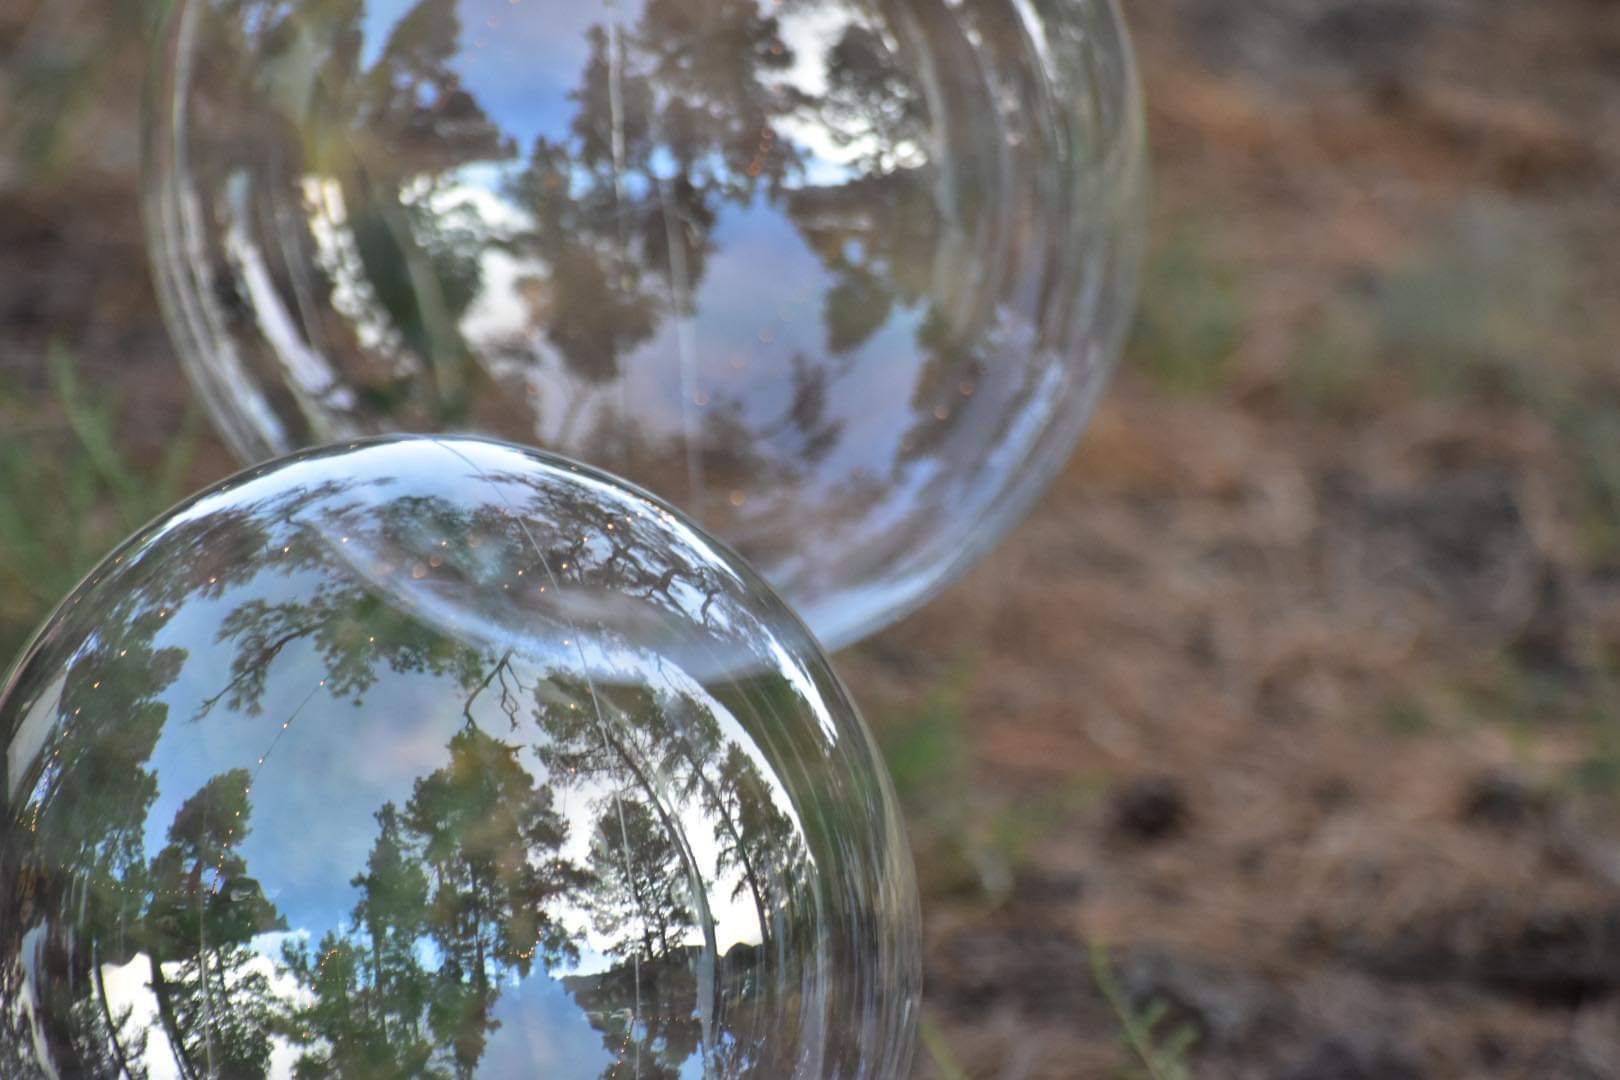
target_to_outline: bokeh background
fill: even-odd
[[[979,569],[921,613],[838,660],[883,743],[907,812],[925,901],[927,1004],[920,1077],[1597,1078],[1620,1075],[1620,2],[1596,0],[1127,0],[1149,102],[1155,176],[1152,240],[1138,322],[1124,365],[1080,451],[1031,519]],[[193,406],[155,307],[139,224],[137,110],[156,0],[0,0],[0,657],[9,657],[87,567],[134,526],[233,467]]]

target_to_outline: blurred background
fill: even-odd
[[[1032,518],[979,569],[918,615],[838,659],[882,742],[908,814],[925,906],[927,1003],[919,1077],[1258,1077],[1282,1080],[1620,1076],[1620,233],[1620,4],[1612,0],[1126,0],[1147,90],[1155,172],[1152,242],[1134,340],[1083,446]],[[157,0],[0,0],[0,658],[13,656],[31,629],[113,543],[182,495],[232,470],[190,399],[152,295],[139,216],[137,109]]]

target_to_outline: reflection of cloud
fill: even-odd
[[[116,1018],[128,1010],[130,1030],[142,1030],[147,1041],[143,1062],[150,1080],[182,1080],[173,1045],[160,1022],[158,1003],[151,984],[152,977],[151,960],[147,953],[139,953],[124,965],[104,964],[101,968],[108,1010]],[[255,955],[233,974],[238,981],[258,973],[267,980],[271,997],[296,1007],[310,1004],[313,1000],[280,965],[281,945],[290,939],[308,939],[308,932],[299,930],[258,935],[249,945]],[[271,1035],[272,1048],[267,1074],[270,1080],[291,1080],[301,1050],[282,1038]],[[165,964],[164,973],[179,973],[180,964]]]
[[[284,946],[293,941],[308,943],[312,938],[311,932],[304,928],[290,930],[265,932],[254,936],[247,946],[256,953],[273,961],[279,963],[282,957]]]
[[[789,86],[814,99],[820,99],[827,91],[826,55],[850,27],[860,21],[855,12],[836,4],[803,7],[780,17],[780,38],[795,60],[789,68],[762,81]],[[870,134],[842,144],[827,127],[813,116],[786,114],[776,121],[783,135],[807,151],[804,181],[812,185],[834,185],[850,181],[861,174],[860,159],[871,156],[883,149],[875,135]]]
[[[502,370],[499,355],[490,347],[516,340],[537,351],[542,348],[543,337],[531,328],[531,310],[524,298],[523,281],[544,277],[546,265],[538,259],[515,256],[502,248],[490,247],[480,251],[479,259],[482,288],[459,321],[458,329],[481,362],[492,367],[495,378],[531,372],[533,364],[510,365],[512,370]],[[536,385],[543,385],[547,380],[536,380]]]
[[[157,1000],[151,989],[151,962],[146,953],[140,953],[124,965],[104,964],[101,969],[109,1011],[116,1017],[130,1009],[130,1023],[133,1029],[144,1029],[147,1040],[145,1062],[150,1080],[179,1080],[181,1075],[172,1046],[160,1024]]]
[[[559,981],[540,975],[505,989],[494,1011],[494,1019],[501,1024],[480,1064],[480,1074],[496,1077],[537,1077],[598,1075],[615,1060],[602,1046],[601,1037]]]
[[[456,170],[453,182],[441,177],[425,198],[430,211],[441,218],[461,216],[476,222],[485,236],[478,250],[480,288],[458,321],[458,331],[471,348],[477,362],[486,366],[498,382],[520,377],[529,387],[529,396],[538,401],[540,390],[570,377],[563,363],[537,363],[556,359],[543,333],[534,324],[534,313],[525,294],[525,282],[545,280],[550,271],[544,259],[514,253],[512,240],[535,229],[534,218],[519,202],[502,194],[502,186],[512,179],[505,164],[477,162]],[[505,354],[513,343],[522,343],[518,360]]]

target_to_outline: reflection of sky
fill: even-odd
[[[454,68],[463,83],[500,127],[526,150],[538,133],[557,138],[566,132],[575,110],[567,96],[575,90],[590,56],[587,34],[592,27],[607,28],[616,11],[621,26],[631,30],[640,18],[643,4],[630,0],[617,4],[602,0],[459,0],[461,31]],[[826,90],[825,55],[859,14],[842,4],[807,5],[780,15],[780,35],[794,62],[769,80],[792,86],[813,97]],[[867,146],[841,147],[831,140],[822,126],[794,117],[787,120],[786,132],[813,154],[811,183],[837,182],[848,178],[848,161]],[[379,60],[397,23],[421,0],[371,0],[362,21],[362,67],[370,70]],[[761,13],[776,14],[769,0],[760,3]]]
[[[378,681],[366,692],[363,708],[320,688],[325,662],[308,640],[291,643],[269,669],[262,716],[250,717],[218,705],[204,720],[191,720],[199,704],[229,681],[227,654],[211,664],[198,645],[209,640],[228,603],[200,598],[179,608],[157,640],[157,647],[184,646],[192,657],[168,692],[169,721],[148,766],[159,779],[159,792],[148,816],[146,846],[150,858],[166,843],[167,829],[181,805],[217,775],[238,767],[254,775],[250,832],[239,849],[250,871],[288,922],[318,938],[328,929],[346,929],[358,893],[349,882],[364,867],[377,833],[374,812],[390,800],[403,811],[417,780],[449,764],[448,742],[465,722],[461,711],[469,693],[448,676],[392,671],[378,661]],[[674,808],[711,889],[718,948],[723,952],[738,941],[758,942],[757,919],[745,896],[731,896],[735,873],[718,874],[715,823],[693,805]],[[583,866],[606,798],[600,786],[556,785],[554,807],[569,823],[562,856]],[[706,690],[671,665],[647,669],[652,687],[686,696],[715,713],[726,738],[748,748],[767,777],[771,774],[734,719]],[[595,972],[607,965],[600,952],[608,943],[588,928],[588,913],[560,903],[554,912],[585,947],[578,970]],[[265,572],[249,586],[252,594],[271,602],[306,595],[312,576]],[[532,726],[509,733],[506,718],[486,693],[473,712],[492,736],[520,745],[544,740]],[[547,781],[547,771],[530,748],[519,759],[539,785]],[[524,664],[514,672],[525,687],[535,687],[539,674]],[[779,806],[792,811],[784,793],[773,783]],[[789,658],[782,656],[785,670],[804,678]]]
[[[904,425],[895,421],[907,414],[896,405],[910,399],[923,357],[917,352],[915,336],[926,310],[896,307],[885,324],[860,347],[837,361],[825,360],[827,332],[821,303],[835,281],[786,215],[758,199],[747,209],[723,213],[716,231],[717,257],[713,258],[698,302],[706,324],[716,325],[726,356],[741,354],[758,368],[746,371],[743,389],[754,417],[779,415],[790,405],[789,361],[796,352],[827,368],[847,365],[850,375],[830,383],[826,416],[846,422],[851,429],[818,468],[820,478],[840,477],[855,469],[892,460],[898,453]],[[812,483],[808,490],[825,495],[825,486]],[[762,332],[771,338],[769,345],[759,340]]]
[[[571,150],[594,27],[623,26],[628,79],[648,78],[666,41],[638,41],[650,0],[361,0],[361,65],[377,72],[390,39],[413,13],[451,14],[457,30],[445,49],[451,76],[500,132],[504,150],[477,162],[465,115],[389,115],[389,125],[415,132],[391,176],[387,164],[367,158],[372,196],[421,207],[420,194],[465,207],[443,236],[423,237],[431,254],[471,255],[483,274],[469,306],[455,289],[407,313],[404,284],[343,233],[374,227],[367,195],[350,184],[348,214],[332,177],[310,179],[316,271],[333,284],[328,297],[302,307],[253,288],[260,326],[318,433],[465,424],[604,464],[673,498],[745,551],[834,644],[881,611],[909,605],[961,561],[977,535],[998,534],[1031,487],[1018,470],[1049,471],[1080,428],[1062,418],[1090,406],[1073,384],[1054,387],[1049,409],[1029,404],[1038,373],[1029,348],[994,341],[996,322],[1023,323],[1050,353],[1037,364],[1095,365],[1067,355],[1082,335],[1111,324],[1129,259],[1114,251],[1118,155],[1136,149],[1107,5],[1090,14],[1019,0],[1003,13],[952,3],[926,28],[909,8],[825,0],[671,4],[676,37],[734,29],[736,16],[772,18],[786,52],[780,70],[757,64],[749,77],[806,102],[769,117],[776,143],[795,151],[777,191],[829,192],[830,215],[898,241],[904,266],[870,268],[928,293],[981,364],[974,408],[920,399],[940,388],[922,381],[921,309],[897,310],[849,356],[828,355],[825,304],[835,283],[790,220],[786,202],[707,206],[689,235],[706,243],[702,280],[668,286],[681,267],[638,266],[631,297],[617,291],[616,244],[649,261],[664,258],[649,171],[667,177],[674,162],[658,130],[617,184],[633,201],[622,238],[607,219],[576,229],[567,241],[597,248],[574,282],[551,281],[509,187],[541,135]],[[786,423],[794,354],[830,373],[817,461],[807,460],[805,436]],[[828,54],[853,29],[866,30],[910,89],[896,90],[858,63],[841,82]],[[467,418],[433,415],[464,342],[485,371]],[[249,426],[285,447],[266,397],[239,405]],[[305,93],[318,32],[276,82]],[[569,361],[606,376],[604,351],[623,347],[618,378],[597,383],[568,372]],[[355,382],[381,388],[388,368],[401,379],[376,399],[344,401],[336,391]],[[573,195],[592,187],[593,211],[612,201],[576,159]],[[418,43],[406,80],[432,76],[440,59]],[[679,80],[652,78],[655,125]],[[724,127],[751,122],[725,102],[706,101]],[[269,219],[246,205],[235,220],[245,236]],[[706,176],[728,170],[704,144],[696,171]],[[242,247],[231,273],[264,285]],[[936,236],[911,228],[928,210],[930,183]],[[696,41],[701,64],[732,38]],[[426,260],[408,266],[411,290],[424,289]],[[308,377],[316,353],[335,361],[327,377]],[[924,110],[926,132],[908,133],[912,102]],[[639,332],[647,317],[651,338],[631,346],[610,339]],[[921,431],[915,456],[899,451],[908,427]],[[331,332],[322,305],[358,333]],[[882,181],[917,166],[909,186]]]
[[[578,106],[569,98],[577,89],[590,57],[588,32],[594,27],[608,28],[616,13],[620,25],[632,32],[641,15],[642,5],[633,0],[620,4],[599,0],[571,3],[540,0],[461,0],[457,6],[461,27],[453,70],[503,133],[515,140],[519,152],[525,154],[539,134],[558,142],[566,139]],[[841,4],[807,5],[779,15],[780,36],[794,62],[782,71],[763,73],[766,84],[790,86],[813,99],[827,91],[826,55],[860,14]],[[811,184],[837,184],[852,178],[859,157],[877,150],[876,139],[869,135],[841,146],[823,124],[807,114],[795,113],[779,118],[780,131],[806,152],[804,181]],[[421,0],[372,0],[363,18],[362,68],[369,70],[378,63],[398,22]],[[767,0],[760,5],[763,14],[778,14]]]
[[[533,978],[505,989],[494,1011],[494,1018],[502,1025],[490,1042],[489,1047],[480,1064],[480,1074],[495,1077],[598,1076],[614,1060],[603,1047],[602,1034],[594,1029],[560,983],[544,978]]]
[[[453,67],[468,90],[503,131],[516,140],[520,151],[526,152],[538,134],[557,139],[565,135],[576,108],[566,96],[575,89],[591,52],[585,31],[609,17],[603,3],[543,3],[537,0],[461,0],[457,7],[462,27]],[[369,70],[381,56],[396,25],[421,0],[372,0],[363,19],[362,65]]]
[[[360,534],[332,515],[338,508],[413,536],[418,523],[437,551],[434,513],[406,521],[378,513],[378,502],[442,492],[460,509],[492,508],[548,482],[584,503],[615,507],[640,498],[593,474],[553,465],[554,476],[508,447],[421,439],[365,447],[343,456],[316,455],[205,495],[169,521],[245,560],[216,597],[193,591],[211,571],[161,530],[137,546],[99,588],[127,605],[100,608],[116,618],[153,617],[157,603],[167,603],[152,648],[185,653],[178,675],[157,697],[168,715],[146,767],[160,789],[145,819],[144,856],[150,860],[166,845],[169,826],[181,806],[216,777],[238,767],[252,775],[250,831],[236,851],[287,927],[255,937],[246,970],[264,973],[284,1001],[306,994],[289,972],[273,970],[289,937],[315,948],[328,931],[350,932],[356,886],[378,831],[372,814],[386,801],[405,807],[419,778],[445,767],[469,692],[455,676],[395,671],[378,661],[362,708],[320,684],[328,672],[313,639],[292,640],[269,664],[260,716],[246,716],[223,699],[205,716],[197,708],[230,685],[236,653],[264,647],[264,640],[224,633],[229,618],[247,607],[324,602],[313,614],[343,620],[359,589],[382,588],[345,558],[307,565],[324,550],[312,534],[325,531],[330,552],[353,557]],[[637,531],[638,541],[669,550],[711,570],[719,609],[736,608],[732,620],[769,661],[757,677],[777,684],[722,684],[653,645],[604,633],[594,655],[618,677],[597,687],[611,726],[625,686],[713,715],[720,761],[734,745],[751,757],[780,812],[795,820],[799,809],[788,794],[813,799],[818,741],[835,744],[850,735],[847,718],[825,708],[824,671],[807,660],[796,630],[776,634],[771,600],[749,595],[750,581],[688,527],[661,511]],[[588,900],[573,898],[548,903],[548,913],[581,947],[580,963],[519,979],[507,972],[483,1071],[495,1075],[596,1074],[604,1058],[601,1037],[556,977],[608,968],[608,941],[589,926]],[[721,824],[704,812],[700,800],[670,790],[683,771],[653,780],[662,806],[675,817],[705,883],[718,951],[760,939],[752,900],[737,868],[720,872]],[[593,832],[612,804],[606,785],[630,783],[624,775],[588,784],[556,783],[553,807],[569,826],[562,856],[583,866]],[[549,781],[532,745],[546,737],[525,714],[513,729],[490,691],[474,707],[476,721],[490,737],[523,747],[518,760],[539,785]],[[140,957],[103,967],[110,999],[151,1016],[150,971]],[[525,706],[558,666],[555,653],[528,662],[520,650],[512,664]],[[111,655],[74,642],[42,670],[94,662],[96,678],[118,677]],[[656,765],[669,747],[626,725],[642,767]],[[270,1062],[272,1076],[288,1076],[296,1050],[279,1044]],[[524,529],[577,528],[564,512],[525,523]],[[545,690],[546,701],[581,700],[580,692],[556,679]],[[240,548],[245,538],[289,559],[280,565]],[[48,683],[33,695],[54,713],[58,692]],[[725,645],[693,628],[694,652]],[[417,955],[431,971],[440,955],[424,942]],[[815,875],[814,861],[768,873]],[[717,696],[746,700],[737,717],[722,706]],[[759,985],[732,984],[737,994],[764,994]],[[69,680],[93,674],[72,666]],[[672,622],[696,616],[674,610]]]

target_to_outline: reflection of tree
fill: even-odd
[[[461,0],[419,0],[395,24],[375,64],[356,84],[346,77],[328,85],[333,90],[354,86],[359,96],[352,102],[354,124],[378,139],[408,175],[429,175],[442,172],[465,162],[499,156],[503,147],[502,135],[464,85],[453,64],[461,47]],[[356,51],[362,40],[357,33],[345,36]]]
[[[525,978],[537,961],[543,970],[578,956],[568,931],[550,912],[586,882],[586,874],[559,856],[568,830],[553,808],[549,787],[539,787],[517,761],[517,751],[470,725],[450,739],[450,763],[418,781],[403,814],[390,803],[377,812],[379,833],[363,872],[351,882],[360,892],[347,934],[334,930],[323,938],[314,957],[304,946],[289,945],[284,959],[311,1001],[297,1008],[287,1028],[295,1042],[310,1048],[299,1061],[300,1076],[369,1077],[472,1076],[497,1023],[491,1017],[508,973]],[[424,963],[424,946],[430,943],[434,964]]]
[[[228,171],[250,158],[270,200],[256,210],[276,220],[277,246],[302,245],[296,257],[323,268],[322,276],[276,265],[278,289],[300,314],[322,365],[334,360],[353,385],[338,385],[329,377],[295,379],[298,396],[317,395],[325,407],[349,407],[342,398],[353,389],[370,409],[418,409],[428,398],[440,418],[455,419],[466,408],[466,350],[454,325],[480,291],[482,226],[475,215],[441,205],[450,175],[459,165],[511,155],[499,131],[463,83],[455,65],[462,39],[460,0],[419,0],[398,18],[369,68],[363,67],[365,0],[288,3],[284,0],[217,0],[213,26],[233,48],[200,57],[200,75],[251,130],[231,132],[217,162],[200,160],[197,169]],[[326,199],[345,241],[334,248],[313,234],[297,236],[286,226],[311,198]],[[238,70],[207,70],[226,56],[246,60],[253,76],[250,96]],[[297,138],[263,107],[265,96],[302,126]],[[331,182],[318,195],[302,185],[313,174]],[[359,362],[378,345],[391,355]],[[341,319],[317,315],[326,305],[344,313]]]
[[[571,97],[576,110],[566,132],[538,137],[527,149],[527,168],[510,171],[504,194],[530,218],[522,229],[484,219],[465,194],[465,165],[512,161],[519,154],[459,74],[464,46],[461,0],[419,0],[394,23],[369,69],[362,62],[364,4],[353,0],[305,6],[252,0],[222,4],[221,23],[237,28],[238,49],[263,71],[264,91],[295,119],[307,136],[274,152],[308,159],[283,177],[285,205],[302,206],[307,193],[291,188],[310,172],[331,179],[342,194],[342,213],[331,222],[347,239],[337,248],[312,235],[300,239],[329,278],[320,297],[294,272],[282,285],[304,316],[311,342],[353,378],[367,408],[408,411],[429,403],[433,425],[464,421],[477,368],[458,324],[485,285],[482,255],[502,248],[533,269],[514,286],[529,307],[532,334],[543,336],[570,371],[591,384],[615,377],[629,351],[651,339],[668,314],[691,314],[723,203],[746,204],[760,188],[777,191],[802,155],[778,129],[782,118],[804,107],[806,97],[775,76],[793,65],[777,18],[749,0],[653,0],[632,24],[595,25],[587,33],[589,56]],[[533,345],[523,339],[483,344],[483,360],[534,363]],[[360,329],[313,315],[322,302],[335,306]],[[399,381],[401,376],[431,378],[415,395]],[[361,359],[378,347],[386,354],[381,365]]]
[[[122,1071],[140,1080],[147,1039],[127,1007],[114,1012],[102,988],[102,964],[123,964],[139,948],[147,867],[142,842],[145,820],[157,793],[157,778],[144,766],[160,736],[169,711],[161,696],[177,677],[184,654],[180,649],[155,647],[154,639],[162,624],[157,605],[138,594],[123,597],[79,649],[80,662],[67,672],[54,705],[53,735],[36,759],[40,765],[15,808],[15,818],[0,827],[0,847],[6,854],[0,878],[11,883],[0,900],[0,922],[8,955],[22,948],[16,937],[44,913],[70,905],[78,918],[75,928],[46,921],[45,948],[33,963],[61,972],[49,993],[76,986],[86,993],[41,1002],[45,1015],[58,1008],[72,1018],[66,1025],[43,1024],[44,1036],[75,1075],[102,1075]],[[17,835],[10,830],[28,830],[37,853],[34,863],[16,863]],[[0,1032],[0,1041],[20,1053],[34,1042],[33,1031]],[[16,989],[0,985],[0,1002],[18,1002]],[[31,1075],[31,1069],[6,1067],[0,1075]],[[35,706],[45,708],[51,700],[46,688]],[[42,872],[52,866],[67,868],[62,876]]]
[[[599,974],[563,977],[562,983],[615,1060],[600,1073],[601,1080],[677,1080],[698,1054],[702,1043],[702,1026],[697,1018],[696,947],[682,947],[648,963],[637,959],[621,963]],[[703,1075],[740,1075],[707,1069]]]
[[[649,731],[624,705],[584,679],[556,677],[549,684],[556,697],[536,691],[534,717],[544,736],[534,750],[553,775],[580,786],[591,785],[607,792],[590,862],[598,876],[591,893],[594,921],[602,933],[629,932],[629,937],[616,941],[613,952],[650,957],[669,948],[669,932],[693,921],[681,894],[690,888],[705,889],[703,881],[683,881],[690,856],[676,848],[683,831],[670,808],[646,741]],[[654,883],[649,876],[654,870],[661,874],[673,867],[677,876]],[[630,693],[636,705],[655,700],[648,693]],[[604,864],[619,859],[617,867]]]
[[[543,276],[529,275],[519,287],[528,305],[531,325],[541,329],[572,371],[589,382],[601,383],[619,374],[619,358],[654,335],[656,295],[638,285],[639,270],[626,253],[621,255],[612,228],[604,241],[599,223],[593,236],[592,224],[619,218],[612,206],[598,207],[571,194],[573,163],[566,149],[541,137],[534,146],[528,171],[517,182],[517,197],[527,203],[533,219],[533,230],[521,243],[544,259],[548,272]],[[528,344],[520,340],[501,347],[504,354],[523,363],[528,359]]]
[[[804,853],[793,821],[781,810],[757,765],[738,744],[730,744],[711,790],[716,801],[712,812],[730,826],[720,849],[720,865],[743,867],[748,886],[758,890],[771,917],[786,913],[804,873]]]
[[[349,131],[366,133],[358,143],[357,169],[348,173],[355,243],[371,285],[407,345],[430,364],[437,377],[440,407],[453,417],[464,405],[466,356],[454,325],[479,292],[482,273],[476,249],[480,234],[476,217],[447,211],[437,200],[445,175],[462,163],[509,155],[498,130],[462,83],[452,64],[460,44],[459,0],[420,0],[395,26],[377,63],[357,82],[341,77],[328,85],[359,89],[359,99],[353,103]],[[404,200],[392,192],[402,186]],[[349,39],[359,48],[359,33]]]
[[[896,306],[916,306],[933,291],[933,252],[939,240],[940,227],[934,193],[923,170],[913,169],[860,178],[837,186],[800,188],[788,197],[786,210],[810,248],[816,252],[835,279],[824,300],[823,317],[828,352],[836,356],[849,354],[869,341],[889,320]]]
[[[571,372],[595,384],[619,375],[623,356],[655,334],[660,313],[690,315],[706,268],[721,203],[747,204],[758,186],[777,187],[795,164],[796,153],[775,125],[802,102],[798,95],[765,77],[792,64],[775,17],[762,14],[753,0],[652,0],[632,27],[593,27],[588,34],[590,55],[572,100],[577,107],[566,142],[537,138],[527,170],[511,184],[510,195],[528,211],[534,225],[516,240],[516,249],[533,257],[543,269],[521,286],[529,300],[532,328],[543,332]],[[525,346],[514,342],[502,352],[521,357]]]
[[[363,872],[351,882],[362,894],[352,913],[352,934],[333,930],[323,936],[313,957],[304,942],[288,942],[283,957],[289,971],[309,996],[308,1003],[295,1006],[285,1029],[294,1043],[307,1048],[295,1068],[300,1080],[328,1077],[394,1078],[413,1077],[442,1078],[447,1074],[432,1065],[436,1042],[425,1020],[432,993],[432,978],[416,952],[427,926],[428,880],[419,862],[408,849],[396,807],[387,803],[376,815],[380,831]]]
[[[366,871],[350,882],[362,892],[353,912],[355,926],[363,930],[371,946],[368,968],[371,984],[386,1001],[405,1001],[405,1008],[392,1010],[404,1023],[394,1024],[384,1021],[381,1026],[383,1036],[397,1043],[405,1032],[412,1030],[426,996],[419,985],[420,969],[414,946],[427,924],[429,885],[426,873],[409,850],[397,809],[389,802],[376,815],[380,833],[368,858]]]
[[[237,849],[248,832],[251,812],[248,796],[250,775],[243,769],[216,776],[181,806],[168,832],[169,843],[152,861],[149,872],[150,899],[143,929],[150,956],[152,985],[166,1033],[184,1073],[195,1076],[263,1077],[268,1068],[276,1005],[262,959],[247,946],[257,934],[286,927],[275,907],[265,897]]]
[[[97,1077],[117,1077],[121,1080],[147,1080],[149,1072],[143,1063],[147,1054],[148,1034],[144,1026],[134,1023],[134,1006],[126,1006],[114,1016],[103,996],[100,1001],[82,997],[71,1005],[72,1031],[70,1038],[77,1067],[84,1070],[82,1075]],[[0,1075],[21,1077],[29,1074],[30,1067],[18,1064],[0,1070]],[[6,1064],[6,1056],[0,1052],[0,1065]]]
[[[418,781],[404,816],[406,827],[420,839],[422,859],[432,886],[426,926],[443,955],[431,1010],[433,1027],[441,1042],[453,1046],[458,1074],[470,1076],[496,1023],[489,1016],[499,992],[496,973],[508,969],[526,977],[537,959],[547,967],[578,952],[563,926],[547,914],[550,905],[581,883],[580,871],[556,856],[566,837],[566,825],[553,809],[550,788],[538,787],[517,761],[517,751],[470,726],[450,740],[451,764]]]
[[[366,691],[375,683],[379,664],[396,673],[427,672],[470,678],[477,660],[476,652],[451,640],[407,614],[397,611],[368,587],[350,582],[319,585],[307,597],[273,603],[253,598],[235,607],[221,622],[220,637],[236,644],[229,683],[219,692],[204,701],[200,711],[205,714],[224,699],[232,710],[255,716],[262,711],[268,676],[275,660],[294,642],[309,640],[325,662],[326,682],[334,696],[349,696],[359,705]]]
[[[784,871],[795,872],[792,826],[769,802],[770,796],[758,768],[739,745],[727,739],[713,710],[690,699],[665,697],[652,701],[650,706],[637,714],[656,748],[660,748],[659,772],[671,778],[684,798],[696,800],[706,818],[714,823],[719,871],[738,870],[741,878],[733,888],[733,899],[747,891],[755,906],[761,940],[770,942],[778,906],[786,901],[780,894]]]
[[[614,797],[597,826],[588,863],[594,878],[588,893],[594,928],[613,941],[607,951],[622,958],[635,954],[647,962],[666,955],[696,923],[688,901],[684,866],[672,839],[645,804]]]
[[[1110,4],[923,0],[646,0],[561,11],[555,26],[579,40],[543,54],[570,67],[535,80],[495,40],[514,19],[548,23],[543,7],[436,0],[369,6],[361,0],[214,0],[231,35],[213,66],[248,61],[216,79],[242,106],[194,110],[193,133],[208,119],[225,129],[194,140],[214,233],[255,240],[297,348],[278,338],[248,356],[291,443],[363,430],[474,428],[534,442],[605,465],[674,499],[729,540],[797,600],[855,581],[913,583],[952,558],[950,526],[1018,501],[1022,486],[997,482],[1068,433],[1061,407],[1084,397],[1117,319],[1121,163],[1131,148]],[[222,321],[251,343],[266,338],[259,281],[252,296],[221,299]],[[771,254],[805,249],[819,262],[798,292],[746,276],[773,274]]]
[[[641,1055],[633,1067],[625,1059],[603,1076],[676,1075],[700,1036],[692,955],[681,930],[694,925],[687,898],[690,888],[709,889],[677,840],[694,817],[713,831],[715,881],[730,884],[732,900],[747,895],[755,907],[760,938],[767,950],[791,917],[807,875],[806,853],[796,825],[750,754],[726,734],[713,710],[694,699],[632,686],[587,686],[553,678],[549,695],[536,694],[535,718],[548,737],[535,749],[555,775],[611,793],[602,802],[590,863],[595,879],[586,894],[596,929],[611,939],[610,951],[624,960],[604,976],[566,981],[609,1048],[632,1047]],[[737,945],[718,963],[720,1042],[713,1050],[737,1063],[754,1062],[774,1033],[754,1028],[744,1017],[759,950]]]
[[[910,165],[922,156],[929,137],[929,114],[914,69],[899,61],[877,24],[863,20],[850,22],[825,56],[826,90],[816,104],[816,114],[833,140],[852,154],[862,174],[873,176],[891,172],[910,158]]]
[[[753,3],[652,0],[635,24],[612,33],[596,27],[568,142],[537,141],[529,169],[511,190],[537,224],[517,245],[550,269],[527,284],[534,331],[545,333],[575,374],[598,383],[621,373],[620,357],[656,333],[656,311],[692,314],[722,202],[748,203],[758,189],[783,210],[835,279],[823,299],[826,358],[792,358],[793,404],[784,417],[760,416],[720,393],[708,408],[701,431],[684,432],[704,479],[719,490],[791,488],[843,438],[843,426],[824,415],[829,385],[851,372],[849,360],[903,309],[918,310],[917,350],[925,359],[910,403],[916,417],[897,466],[935,453],[958,424],[959,387],[977,380],[986,361],[979,339],[1009,299],[1008,209],[996,193],[1006,183],[1002,131],[981,66],[989,56],[1017,72],[1022,32],[992,5],[973,4],[953,15],[930,0],[884,5],[848,4],[850,21],[823,57],[825,88],[814,98],[778,77],[798,59],[782,40],[779,16],[763,17]],[[844,179],[815,186],[795,182],[807,153],[782,132],[787,117],[810,118],[845,152]],[[600,431],[581,438],[589,456],[656,461],[669,455],[656,447],[634,450],[634,435],[604,415]],[[918,75],[932,65],[946,65],[961,75],[936,81],[932,104]]]

